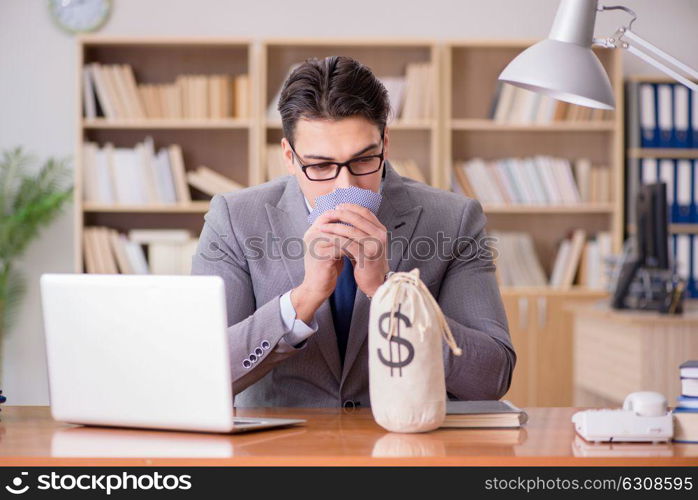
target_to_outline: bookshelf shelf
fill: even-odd
[[[96,119],[84,119],[82,125],[84,129],[124,129],[143,130],[166,129],[247,129],[252,126],[252,121],[247,119],[203,119],[199,120],[195,119],[161,119],[139,120],[118,120]]]
[[[586,214],[603,213],[612,214],[615,208],[613,204],[609,203],[600,203],[598,204],[551,205],[483,205],[483,209],[486,213],[493,214],[568,214],[579,214],[581,215]]]
[[[208,209],[210,202],[206,200],[196,201],[185,204],[159,205],[108,205],[89,203],[82,204],[84,212],[107,213],[151,213],[155,214],[162,213],[205,213]]]
[[[698,148],[686,149],[681,149],[677,148],[673,149],[669,148],[628,148],[628,156],[631,158],[659,158],[692,159],[698,159]]]
[[[509,132],[524,131],[529,132],[533,131],[546,132],[587,132],[610,131],[614,129],[615,124],[609,121],[597,122],[556,122],[545,124],[529,123],[531,124],[507,123],[501,123],[486,119],[456,119],[451,121],[451,129],[457,131],[496,131]]]

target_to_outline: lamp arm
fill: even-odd
[[[597,11],[616,10],[622,10],[633,16],[627,26],[621,26],[612,37],[602,38],[594,38],[591,44],[608,48],[621,48],[627,51],[676,80],[695,92],[698,92],[698,84],[688,79],[698,80],[698,71],[683,63],[639,36],[631,30],[632,24],[637,18],[636,13],[627,7],[621,6],[603,6],[597,8]],[[670,65],[684,72],[688,78],[674,69]]]

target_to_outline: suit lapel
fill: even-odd
[[[401,241],[403,244],[394,244],[389,255],[389,267],[391,271],[397,272],[402,261],[421,213],[422,207],[413,205],[402,180],[400,176],[386,162],[386,175],[382,191],[383,197],[377,216],[378,220],[388,229],[388,245],[392,241]],[[342,385],[357,358],[368,334],[368,324],[370,308],[370,301],[362,291],[357,288],[354,304],[347,348],[341,379]]]
[[[275,239],[275,244],[294,288],[302,283],[304,276],[304,262],[301,252],[304,234],[310,226],[307,220],[307,211],[303,195],[295,177],[290,177],[287,183],[284,192],[276,206],[266,204],[267,214]],[[318,332],[310,337],[309,342],[315,342],[318,347],[335,378],[339,383],[341,366],[334,326],[328,299],[326,299],[316,312],[315,318],[318,324]],[[285,244],[286,252],[282,251]]]

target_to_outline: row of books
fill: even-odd
[[[435,115],[434,100],[436,88],[435,74],[432,63],[409,63],[406,67],[405,76],[385,76],[379,78],[388,92],[391,109],[391,118],[405,120],[429,119]]]
[[[637,190],[637,186],[662,182],[666,184],[668,211],[671,223],[698,223],[698,160],[684,159],[668,159],[645,158],[637,160],[637,171],[632,173],[631,178],[635,178],[636,182],[631,182],[629,191],[630,201],[634,201]]]
[[[587,239],[587,232],[583,229],[576,229],[560,243],[556,256],[550,280],[550,286],[555,288],[568,289],[575,283],[591,289],[605,290],[608,286],[607,260],[612,254],[612,240],[610,232],[600,232],[596,234],[595,238],[589,241]]]
[[[103,65],[99,63],[90,63],[83,68],[83,95],[84,115],[88,120],[102,116],[108,119],[200,119],[245,118],[250,116],[250,85],[248,75],[178,75],[172,84],[137,84],[132,66],[123,64]]]
[[[602,166],[593,166],[590,160],[584,158],[575,160],[573,164],[567,159],[540,155],[527,158],[507,158],[491,161],[487,161],[477,158],[456,163],[452,172],[451,189],[466,196],[479,199],[482,203],[500,205],[532,204],[549,205],[587,203],[604,203],[612,200],[612,178],[610,169]]]
[[[174,229],[132,229],[126,234],[120,233],[115,229],[103,226],[85,226],[83,230],[82,240],[83,244],[85,269],[87,273],[110,274],[190,274],[192,257],[196,251],[198,239],[192,237],[188,230]]]
[[[686,280],[686,295],[691,298],[698,298],[698,235],[694,234],[685,234],[673,234],[669,236],[670,249],[676,266],[676,271],[680,276]]]
[[[146,137],[144,141],[139,143],[133,148],[116,147],[108,143],[101,147],[95,143],[87,142],[83,145],[83,167],[84,201],[91,203],[115,205],[179,204],[191,202],[190,185],[210,197],[219,193],[243,189],[243,186],[205,166],[200,166],[193,170],[186,171],[181,146],[174,144],[156,151],[152,137]]]
[[[388,93],[391,110],[390,119],[412,120],[427,119],[433,118],[435,114],[435,103],[436,83],[434,67],[432,63],[427,62],[407,63],[404,76],[389,76],[379,77]],[[271,122],[279,122],[281,118],[278,108],[282,87],[280,87],[269,104],[266,112],[267,120]],[[288,77],[300,65],[296,63],[291,66],[283,81],[285,82]]]
[[[270,180],[283,176],[289,175],[286,165],[283,159],[283,154],[282,147],[278,144],[267,144],[267,179]],[[390,159],[389,162],[398,174],[418,181],[427,184],[427,180],[417,162],[411,159]]]
[[[680,83],[654,83],[631,81],[628,84],[628,114],[629,146],[647,148],[698,148],[698,93],[692,91]]]
[[[498,254],[496,262],[496,275],[500,286],[526,287],[531,286],[549,286],[562,289],[568,289],[575,284],[591,289],[604,290],[608,288],[608,277],[606,261],[611,255],[612,249],[611,236],[609,232],[600,232],[588,240],[586,231],[578,229],[569,237],[564,239],[558,249],[551,276],[547,277],[536,251],[532,236],[525,232],[490,231],[490,235],[495,239],[495,244]]]
[[[679,370],[681,389],[681,395],[678,399],[677,405],[672,412],[674,421],[674,441],[688,443],[698,443],[698,360],[688,360],[680,365]]]
[[[589,121],[598,122],[612,119],[612,111],[591,108],[568,103],[506,83],[498,82],[489,112],[488,118],[500,123],[527,124],[547,124],[555,122],[585,122]]]

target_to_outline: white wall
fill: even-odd
[[[540,38],[546,36],[555,12],[558,0],[432,0],[425,2],[398,0],[352,0],[347,2],[312,0],[195,0],[113,0],[115,10],[101,33],[124,35],[224,35],[256,38],[278,36],[411,36],[440,38]],[[62,32],[51,22],[46,0],[0,0],[0,151],[20,144],[40,157],[73,155],[75,135],[74,122],[75,48],[72,37]],[[2,388],[12,404],[48,404],[48,394],[38,284],[38,277],[45,272],[72,272],[72,215],[70,206],[63,216],[33,243],[21,264],[29,280],[29,290],[16,327],[5,339],[2,375]],[[601,0],[601,4],[623,4],[636,10],[640,17],[634,26],[635,31],[694,67],[698,67],[698,38],[695,27],[698,22],[698,0]],[[627,17],[621,13],[599,13],[596,36],[610,35]],[[628,55],[625,59],[625,73],[652,73],[652,69]]]

